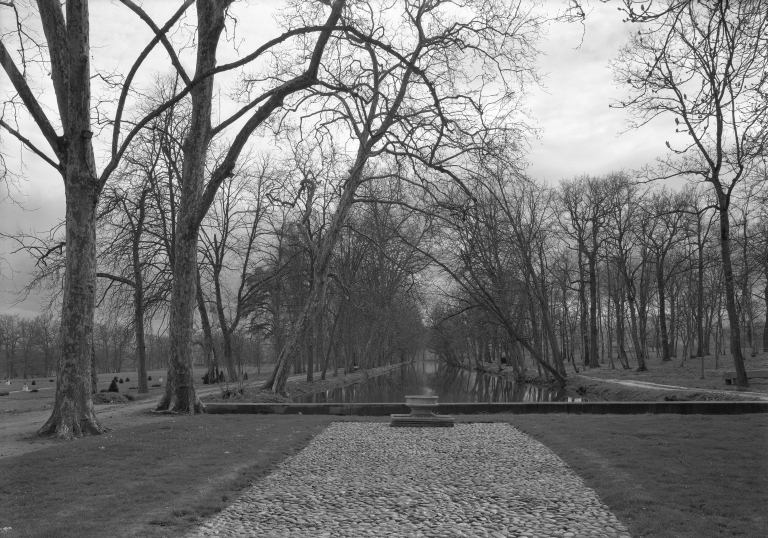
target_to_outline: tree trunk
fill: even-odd
[[[144,327],[144,306],[143,281],[140,254],[140,244],[143,231],[145,216],[145,202],[148,192],[145,188],[142,192],[139,205],[139,213],[133,236],[132,253],[132,260],[134,276],[134,324],[137,356],[138,362],[137,368],[138,376],[138,393],[143,394],[148,393],[147,369],[146,364],[146,349]]]
[[[96,354],[94,341],[92,338],[91,343],[91,395],[98,393],[98,377],[96,363]]]
[[[61,332],[61,348],[53,412],[38,434],[66,439],[91,434],[99,434],[107,430],[99,422],[95,414],[91,397],[92,385],[91,368],[96,270],[96,238],[95,227],[97,196],[90,173],[96,168],[92,159],[81,159],[82,166],[77,166],[78,162],[73,153],[88,152],[90,148],[90,139],[82,139],[78,133],[70,148],[70,160],[66,170],[65,190],[67,197],[66,226],[66,275],[63,293]],[[92,167],[85,165],[89,160]]]
[[[768,279],[764,290],[764,296],[766,311],[766,318],[764,327],[762,341],[763,339],[763,351],[768,353]],[[766,274],[768,278],[768,269],[766,269]]]
[[[741,340],[738,313],[736,309],[734,282],[730,250],[730,226],[727,201],[724,194],[719,197],[720,208],[719,212],[721,237],[721,251],[726,297],[726,309],[728,314],[730,329],[730,347],[737,377],[737,385],[743,387],[749,386],[741,350]]]
[[[697,271],[697,356],[703,357],[708,346],[704,344],[704,284],[703,286],[704,273],[703,240],[701,236],[701,217],[697,215],[697,244],[698,248]]]
[[[677,290],[673,281],[670,286],[669,302],[670,310],[669,342],[668,347],[670,358],[677,358],[677,343],[679,334],[678,325],[679,325],[677,317],[677,303],[679,290]]]
[[[305,330],[305,335],[306,363],[307,367],[306,374],[306,381],[311,383],[314,382],[315,348],[315,321],[317,314],[315,314],[315,317],[309,321],[307,328]],[[318,306],[318,312],[319,310],[319,304]]]
[[[165,393],[156,410],[193,414],[204,409],[195,392],[192,359],[192,336],[197,283],[197,242],[200,223],[198,217],[201,206],[207,151],[210,140],[212,100],[214,77],[209,77],[190,90],[192,106],[188,133],[183,145],[183,160],[181,189],[176,228],[169,329],[170,341],[170,358]],[[227,0],[197,2],[198,38],[198,48],[196,66],[196,76],[213,69],[216,64],[216,54],[219,38],[224,26]]]
[[[207,362],[207,372],[209,383],[216,382],[215,370],[217,370],[217,361],[215,355],[215,349],[213,341],[212,332],[201,284],[199,266],[196,271],[197,288],[196,291],[196,301],[198,310],[201,320],[201,326],[203,334],[203,353]]]
[[[597,302],[597,274],[596,266],[597,250],[595,246],[591,256],[588,257],[590,286],[590,302],[589,313],[590,339],[589,362],[590,368],[600,367],[598,350]]]
[[[281,351],[271,377],[263,387],[279,394],[284,394],[290,361],[298,351],[309,324],[314,320],[320,305],[324,299],[327,286],[328,274],[333,250],[340,236],[356,192],[361,182],[363,165],[367,162],[368,153],[367,142],[363,141],[357,157],[356,163],[351,172],[326,233],[322,238],[317,250],[313,274],[313,281],[314,285],[310,290],[305,304],[289,336],[285,346]]]
[[[647,371],[647,367],[645,362],[644,349],[641,344],[638,325],[635,302],[635,298],[632,285],[631,284],[627,286],[627,299],[629,304],[630,318],[630,329],[633,346],[635,349],[636,359],[638,364],[637,371]]]
[[[227,320],[224,308],[221,286],[220,272],[221,266],[214,267],[214,275],[213,277],[216,301],[216,310],[220,328],[222,335],[224,362],[227,368],[228,382],[236,382],[239,378],[240,372],[238,372],[233,356],[232,337],[232,333],[236,327],[230,326]],[[216,239],[214,235],[214,243]]]
[[[66,439],[107,431],[97,420],[91,398],[91,347],[93,338],[96,277],[96,210],[100,188],[91,139],[90,60],[88,3],[81,0],[72,0],[66,3],[67,20],[65,29],[59,6],[48,3],[41,7],[41,15],[50,14],[59,22],[53,25],[43,21],[48,43],[61,43],[59,39],[51,38],[51,32],[66,32],[66,66],[55,65],[52,72],[63,125],[67,142],[63,165],[63,172],[66,200],[66,246],[65,279],[62,297],[61,346],[54,406],[51,416],[37,433]]]
[[[579,247],[578,259],[579,271],[579,290],[580,320],[581,344],[582,363],[585,367],[589,362],[589,334],[587,320],[587,310],[585,289],[585,278],[582,260],[582,251]]]

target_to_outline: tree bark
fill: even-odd
[[[719,210],[721,239],[721,251],[726,297],[726,309],[728,314],[730,329],[730,347],[737,377],[737,385],[743,387],[749,386],[741,350],[741,340],[738,313],[736,309],[735,291],[730,249],[730,226],[727,201],[723,193],[719,198],[720,209]]]
[[[142,192],[138,206],[139,213],[133,235],[132,250],[132,258],[134,277],[134,325],[138,363],[137,367],[138,375],[138,393],[143,394],[148,393],[147,369],[146,364],[146,348],[144,328],[144,304],[143,279],[140,255],[140,244],[144,226],[145,216],[145,203],[148,192],[145,188]]]
[[[87,1],[73,0],[66,3],[66,28],[64,24],[60,6],[51,2],[41,2],[41,14],[45,12],[44,30],[52,50],[53,76],[67,143],[63,161],[63,172],[66,200],[66,254],[61,327],[61,348],[54,406],[51,416],[37,434],[67,439],[107,431],[96,418],[91,397],[91,346],[93,337],[96,277],[96,210],[100,189],[91,139],[89,17]],[[61,54],[55,45],[65,45],[66,55]]]
[[[188,133],[183,145],[183,159],[181,189],[176,228],[169,329],[170,339],[170,356],[165,393],[155,410],[193,414],[202,412],[203,406],[195,392],[192,359],[192,341],[197,282],[197,244],[200,221],[198,217],[202,201],[206,159],[211,132],[211,118],[214,77],[209,77],[190,90],[192,106]],[[230,0],[197,1],[198,33],[198,48],[196,66],[196,76],[211,70],[216,66],[216,53],[220,35],[225,25],[225,12]]]
[[[66,439],[91,434],[99,434],[107,430],[100,423],[95,414],[91,397],[92,386],[91,367],[96,270],[96,238],[95,227],[97,194],[92,181],[91,172],[86,166],[77,166],[76,158],[72,158],[68,166],[65,187],[68,202],[66,214],[66,275],[63,293],[61,336],[62,351],[59,361],[54,407],[51,416],[37,434]],[[72,141],[70,153],[88,151],[90,144],[89,138]]]

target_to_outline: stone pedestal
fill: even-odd
[[[433,410],[438,405],[438,396],[418,395],[416,396],[406,396],[406,404],[411,410],[410,415],[402,414],[392,414],[391,419],[390,426],[395,427],[454,427],[454,419],[449,416],[433,414]]]

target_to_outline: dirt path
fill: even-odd
[[[600,382],[612,383],[635,388],[644,388],[679,392],[680,390],[691,392],[691,391],[713,393],[713,394],[736,395],[742,398],[748,397],[764,401],[768,401],[768,394],[758,392],[718,390],[714,389],[698,388],[661,384],[649,382],[629,380],[623,380],[589,376],[578,374],[572,376]]]

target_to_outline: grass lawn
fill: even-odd
[[[75,538],[180,536],[200,519],[217,511],[236,498],[239,492],[285,457],[302,448],[334,418],[314,416],[200,415],[192,417],[159,415],[148,424],[121,429],[104,435],[67,442],[23,455],[0,459],[0,528],[13,527],[3,537],[68,537]]]
[[[672,538],[765,538],[768,534],[768,414],[728,416],[683,415],[631,416],[589,415],[521,415],[509,417],[510,423],[545,444],[567,462],[603,500],[628,528],[633,537]]]
[[[388,421],[388,417],[359,417],[252,415],[199,415],[194,417],[154,416],[144,425],[124,428],[102,436],[65,442],[23,455],[0,459],[0,527],[14,528],[2,537],[179,537],[204,518],[234,500],[241,490],[274,467],[278,461],[300,449],[333,420]],[[768,497],[768,415],[709,416],[479,415],[456,417],[457,421],[508,421],[547,445],[573,468],[630,529],[633,537],[673,538],[766,537]]]
[[[17,413],[47,409],[53,406],[55,396],[56,376],[51,377],[35,377],[36,385],[31,385],[32,378],[30,377],[27,384],[29,389],[38,389],[38,392],[24,392],[22,388],[24,384],[24,379],[12,379],[10,385],[0,381],[0,391],[10,392],[5,396],[0,396],[0,413],[7,412],[13,412]],[[133,395],[140,398],[152,397],[159,400],[164,389],[167,370],[152,370],[147,373],[154,379],[148,381],[149,389],[149,395],[138,395],[137,390],[130,390],[131,386],[136,388],[138,383],[136,371],[127,371],[115,373],[104,373],[98,374],[98,390],[107,389],[114,377],[131,380],[118,385],[120,393]],[[202,368],[195,368],[194,372],[197,388],[202,387],[200,380],[206,369]],[[156,384],[161,387],[151,387]],[[162,378],[163,382],[158,381]]]
[[[619,363],[615,361],[616,368],[612,370],[607,362],[598,369],[580,368],[580,373],[592,377],[648,382],[693,388],[722,390],[738,392],[740,389],[735,385],[726,385],[722,376],[725,371],[734,371],[734,365],[730,355],[720,356],[717,361],[714,356],[704,356],[704,376],[702,380],[702,358],[687,359],[683,364],[682,358],[676,358],[666,362],[652,353],[647,362],[648,371],[636,372],[636,363],[632,357],[630,360],[631,370],[624,370]],[[768,369],[768,355],[762,352],[755,357],[746,356],[745,367],[748,371]],[[749,391],[762,392],[768,393],[768,379],[755,378],[749,380],[750,386]],[[570,374],[571,368],[569,364],[568,369]]]

